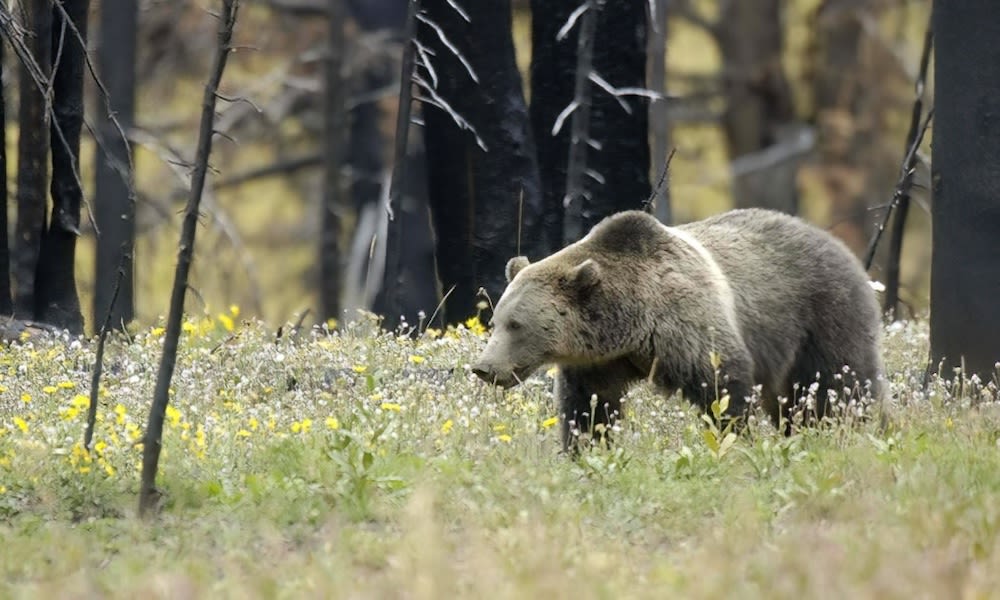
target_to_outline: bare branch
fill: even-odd
[[[420,97],[414,98],[421,101],[429,103],[445,111],[460,128],[470,131],[475,138],[477,144],[484,152],[489,150],[478,134],[475,128],[456,111],[451,106],[445,99],[441,97],[431,85],[417,73],[413,73],[413,80],[421,89],[430,95],[430,99]]]
[[[557,136],[565,121],[577,108],[579,104],[576,100],[572,100],[560,113],[555,120],[551,134],[553,136]]]
[[[568,35],[579,19],[589,8],[589,3],[585,1],[571,13],[564,24],[557,33],[556,37],[557,41],[563,41]]]
[[[469,16],[461,6],[454,0],[446,0],[449,6],[464,20],[468,23],[471,23],[471,20]]]
[[[632,115],[632,110],[628,103],[622,98],[618,89],[608,82],[595,71],[591,71],[588,78],[600,88],[613,97],[627,114]]]
[[[424,67],[430,76],[433,87],[437,88],[438,84],[438,79],[437,74],[429,57],[435,53],[415,39],[412,42],[419,57],[419,61],[418,64]]]
[[[474,82],[479,83],[479,79],[471,65],[459,50],[447,37],[442,28],[422,13],[418,13],[416,18],[423,23],[427,25],[434,30],[442,44],[450,50],[463,66],[469,76]]]

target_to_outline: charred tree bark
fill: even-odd
[[[715,30],[723,59],[724,86],[727,100],[723,123],[730,159],[735,160],[764,150],[778,144],[792,144],[801,131],[796,122],[791,90],[782,66],[783,36],[781,17],[782,0],[743,0],[725,3]],[[733,175],[733,196],[735,207],[766,207],[792,214],[798,213],[797,160],[790,158],[759,168],[753,168]]]
[[[551,252],[561,247],[563,227],[563,198],[566,192],[570,131],[565,125],[553,136],[553,128],[560,113],[574,98],[574,79],[567,75],[576,71],[579,24],[561,41],[556,36],[581,0],[532,0],[531,122],[538,149],[538,162],[543,193],[545,237]],[[584,233],[607,215],[623,210],[640,208],[650,193],[650,161],[648,137],[648,101],[638,97],[623,97],[631,112],[625,111],[614,96],[591,84],[590,139],[594,142],[588,152],[587,168],[592,173],[585,179],[586,197],[582,211],[582,229]],[[623,0],[607,0],[597,18],[592,65],[594,72],[616,88],[645,87],[646,51],[646,3]]]
[[[476,314],[477,290],[482,286],[495,302],[505,287],[504,268],[508,258],[520,251],[535,258],[547,253],[541,238],[541,197],[533,136],[515,59],[511,28],[511,1],[463,2],[469,21],[446,0],[424,0],[424,16],[433,26],[422,20],[417,33],[419,43],[430,51],[434,74],[424,65],[419,76],[432,87],[434,78],[438,79],[435,91],[421,90],[422,96],[435,96],[434,103],[448,102],[451,111],[425,103],[424,112],[429,188],[437,242],[437,270],[444,290],[455,288],[445,304],[445,317],[450,323]],[[468,67],[443,43],[436,25],[467,62]],[[476,134],[456,126],[454,112],[470,123]]]
[[[936,111],[933,126],[932,170],[933,204],[930,343],[932,371],[942,365],[941,375],[950,379],[954,368],[964,364],[966,377],[976,374],[986,382],[992,380],[1000,353],[1000,313],[996,309],[996,300],[1000,295],[1000,235],[1000,203],[997,199],[1000,182],[1000,100],[996,92],[1000,87],[1000,21],[996,17],[996,4],[990,0],[971,0],[967,2],[934,2],[933,12]]]
[[[36,276],[35,319],[75,332],[83,333],[83,322],[75,278],[75,255],[81,211],[82,193],[79,171],[80,134],[84,116],[83,82],[89,0],[62,0],[64,12],[57,6],[53,7],[52,51],[54,75],[53,83],[54,99],[53,109],[54,117],[50,130],[52,169],[51,183],[52,213],[42,241]]]
[[[42,235],[46,225],[49,137],[48,99],[45,95],[45,81],[37,81],[35,75],[49,79],[51,61],[52,17],[51,5],[48,0],[31,0],[25,4],[29,30],[33,33],[27,43],[38,70],[37,74],[21,64],[19,71],[20,84],[17,189],[16,195],[17,219],[12,255],[15,287],[14,312],[20,319],[34,319],[36,300],[35,276],[39,260]]]
[[[590,127],[592,100],[590,76],[593,71],[594,38],[596,23],[602,4],[601,0],[585,0],[586,9],[579,21],[577,40],[577,62],[575,70],[572,120],[570,127],[570,137],[565,194],[563,202],[564,214],[563,245],[569,245],[584,236],[583,214],[584,206],[587,194],[584,178],[588,172],[587,160],[590,143]]]
[[[322,321],[340,316],[342,277],[342,265],[340,245],[341,231],[341,212],[345,204],[345,194],[341,172],[347,141],[347,123],[344,95],[346,91],[342,72],[345,47],[345,13],[343,0],[328,0],[329,43],[325,79],[324,169],[325,173],[320,232],[320,317]]]
[[[100,74],[108,94],[107,100],[117,125],[108,114],[99,121],[98,128],[105,150],[97,152],[94,209],[98,228],[95,283],[92,323],[98,324],[110,313],[111,326],[120,326],[134,319],[134,289],[133,258],[135,233],[134,176],[132,169],[131,149],[123,134],[134,126],[135,115],[137,0],[102,0],[100,10],[100,44],[97,57]],[[119,264],[123,272],[120,280],[118,300],[111,307],[111,301],[115,285],[119,280]]]
[[[410,166],[406,160],[410,137],[410,125],[413,106],[413,79],[416,61],[415,52],[417,29],[417,16],[421,9],[421,0],[408,0],[407,13],[403,38],[403,49],[400,66],[400,89],[398,98],[393,155],[393,169],[390,183],[388,212],[393,218],[387,223],[385,270],[380,298],[376,300],[377,305],[382,306],[389,321],[394,323],[401,317],[402,296],[406,278],[403,255],[404,236],[406,231],[401,218],[403,193]]]
[[[0,316],[9,316],[13,314],[13,304],[11,290],[11,261],[8,228],[9,219],[8,206],[7,158],[6,149],[6,99],[3,93],[2,85],[0,85],[0,198],[2,202],[0,209]],[[0,37],[0,80],[3,80],[4,50],[5,40]]]
[[[409,130],[404,154],[397,158],[406,162],[402,169],[403,177],[393,209],[399,228],[388,226],[383,194],[385,161],[382,150],[388,143],[378,125],[384,109],[375,101],[360,103],[351,110],[350,154],[347,158],[352,171],[351,192],[354,206],[359,215],[346,275],[353,278],[345,282],[347,309],[355,307],[365,308],[383,316],[382,325],[391,331],[399,326],[401,317],[410,325],[419,324],[421,311],[428,317],[439,302],[434,256],[434,243],[430,220],[423,141],[419,129]],[[405,44],[410,44],[404,39],[408,0],[348,1],[354,17],[363,30],[388,29]],[[364,72],[356,75],[355,95],[361,96],[388,85],[399,73],[399,57],[385,55],[366,62]],[[386,249],[391,244],[398,249],[399,261],[392,266],[401,271],[386,278]],[[403,234],[403,239],[386,244],[389,233]],[[405,283],[392,285],[392,291],[384,284],[388,281]],[[389,307],[390,295],[396,306]]]

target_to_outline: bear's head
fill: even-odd
[[[592,324],[584,325],[587,306],[602,286],[602,267],[593,258],[554,255],[533,265],[524,256],[510,259],[506,268],[508,285],[495,307],[491,323],[493,327],[488,343],[473,367],[473,371],[486,382],[507,388],[518,384],[544,364],[565,364],[579,360],[581,352],[596,349],[587,332],[594,332]]]

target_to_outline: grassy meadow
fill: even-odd
[[[162,344],[162,328],[154,327],[108,344],[94,448],[88,453],[81,447],[94,346],[76,339],[35,337],[0,350],[0,598],[192,597],[511,598],[982,598],[1000,596],[1000,413],[995,404],[958,395],[940,383],[920,392],[928,336],[923,325],[898,325],[887,329],[887,354],[893,389],[889,427],[832,425],[785,439],[761,422],[723,452],[706,442],[699,415],[685,403],[657,396],[642,385],[629,394],[617,445],[585,452],[576,462],[558,453],[558,432],[547,372],[506,393],[483,385],[467,370],[485,335],[476,319],[457,329],[424,332],[418,340],[382,333],[369,320],[277,338],[273,329],[242,319],[236,307],[186,324],[167,420],[159,484],[164,494],[160,517],[147,523],[135,516],[143,430]]]

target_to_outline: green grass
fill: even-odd
[[[233,334],[219,318],[190,324],[182,346],[161,462],[162,513],[148,523],[135,518],[140,450],[134,445],[144,427],[162,340],[159,329],[143,332],[132,341],[114,340],[108,350],[97,434],[100,451],[87,456],[79,446],[92,351],[90,343],[35,338],[0,352],[0,597],[505,597],[976,598],[997,596],[1000,589],[1000,414],[995,405],[957,398],[940,384],[923,394],[918,386],[928,337],[923,327],[911,325],[888,332],[887,357],[897,398],[888,408],[893,425],[884,433],[874,424],[829,427],[786,439],[762,425],[717,459],[705,443],[698,414],[677,399],[661,399],[642,386],[631,393],[617,447],[586,452],[577,462],[558,454],[555,414],[545,375],[505,394],[479,383],[466,368],[483,341],[467,328],[414,341],[375,333],[370,323],[359,323],[331,336],[319,332],[279,340],[261,324],[237,325]]]

